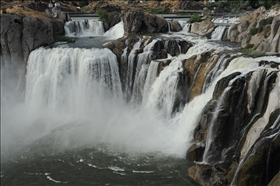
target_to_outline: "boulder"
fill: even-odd
[[[203,159],[203,155],[205,148],[205,144],[200,142],[198,143],[193,144],[188,150],[187,153],[187,159],[198,162],[201,162]]]
[[[182,28],[180,24],[177,20],[172,20],[169,22],[170,30],[170,31],[174,32],[178,32],[182,30]]]
[[[125,35],[131,34],[142,33],[161,33],[168,32],[168,23],[164,18],[154,15],[142,12],[143,11],[130,11],[126,13],[125,13],[123,17]]]
[[[193,166],[188,169],[188,174],[192,179],[198,183],[203,186],[205,186],[209,184],[212,173],[212,167],[209,165],[198,164],[194,166]]]
[[[202,36],[210,37],[212,32],[213,32],[215,28],[215,24],[209,19],[207,19],[201,22],[196,22],[192,24],[191,28],[191,32]]]

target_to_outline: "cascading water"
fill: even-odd
[[[103,23],[102,21],[94,20],[90,20],[84,19],[86,20],[77,20],[66,22],[64,26],[65,31],[65,35],[71,37],[86,37],[101,36],[105,36],[113,40],[113,39],[117,39],[123,37],[124,33],[123,25],[123,21],[120,22],[111,28],[106,32],[104,32]]]
[[[94,184],[105,185],[137,184],[148,185],[156,184],[195,185],[187,176],[187,168],[191,166],[184,160],[187,150],[193,143],[193,132],[200,120],[203,111],[216,92],[217,84],[232,74],[238,72],[237,76],[227,84],[232,85],[235,81],[252,73],[253,77],[249,83],[251,88],[244,92],[254,97],[253,88],[257,78],[254,71],[261,68],[258,62],[262,60],[270,60],[266,57],[256,59],[241,57],[237,57],[231,61],[229,55],[221,54],[215,65],[201,84],[203,90],[188,103],[175,111],[174,105],[179,93],[182,97],[186,96],[186,92],[178,92],[178,86],[186,86],[181,78],[189,75],[184,66],[186,60],[204,52],[214,50],[233,50],[212,41],[197,37],[191,41],[195,44],[185,53],[171,58],[169,53],[169,62],[163,65],[163,61],[168,59],[154,59],[162,48],[155,52],[154,48],[159,39],[145,39],[140,37],[131,47],[126,40],[121,57],[127,67],[127,71],[121,80],[120,73],[120,65],[115,54],[108,49],[86,48],[38,48],[29,55],[26,78],[26,102],[9,108],[5,107],[2,121],[4,125],[2,154],[8,162],[1,176],[11,185],[9,176],[24,170],[24,174],[17,174],[17,179],[14,184],[19,185],[28,179],[30,183],[42,183],[49,184],[53,182],[73,185],[77,184],[84,185]],[[68,36],[82,36],[102,35],[113,38],[118,38],[123,36],[122,22],[104,34],[99,21],[66,22],[65,28]],[[268,106],[263,116],[266,120],[272,111],[278,108],[279,82],[279,77],[270,96]],[[202,163],[211,163],[211,144],[214,143],[213,137],[214,129],[209,127]],[[213,123],[217,118],[222,108],[226,96],[232,89],[226,86],[214,110]],[[179,38],[189,39],[190,35],[186,37],[190,25],[186,24],[183,31],[177,34]],[[254,104],[253,98],[248,97],[248,111]],[[253,146],[254,142],[245,142],[244,148]],[[271,127],[277,129],[279,117]],[[251,151],[241,150],[245,157]],[[196,82],[188,82],[190,86]],[[202,63],[208,63],[206,58]],[[279,63],[275,58],[270,59]],[[198,75],[199,68],[194,74]],[[260,136],[259,132],[254,141]],[[192,81],[199,81],[198,77]],[[20,156],[11,156],[18,153]],[[278,102],[273,103],[276,98]],[[176,42],[181,51],[180,45]],[[256,123],[261,123],[261,119]]]
[[[85,19],[86,20],[76,21],[72,21],[66,22],[64,27],[66,36],[79,37],[85,37],[102,35],[104,34],[104,30],[102,21],[93,20],[89,20]]]
[[[212,31],[211,38],[213,40],[222,40],[223,35],[226,29],[226,26],[217,26],[213,32]]]

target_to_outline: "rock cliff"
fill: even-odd
[[[38,47],[43,45],[47,45],[54,42],[53,35],[56,34],[64,34],[64,23],[53,20],[48,20],[32,17],[27,16],[11,15],[6,14],[1,16],[1,67],[9,70],[9,72],[6,71],[5,73],[14,73],[14,78],[18,80],[17,85],[15,85],[16,89],[24,87],[24,79],[26,67],[26,63],[30,52],[34,49]]]
[[[229,40],[233,42],[240,42],[243,48],[248,47],[258,51],[267,52],[279,53],[280,51],[280,6],[277,6],[267,11],[264,7],[261,7],[252,12],[241,17],[239,22],[230,26],[227,35]]]
[[[168,32],[168,22],[162,17],[157,16],[152,14],[148,14],[141,11],[128,11],[130,12],[126,12],[123,17],[124,24],[124,28],[125,34],[126,35],[133,33],[133,34],[140,33],[161,33]]]

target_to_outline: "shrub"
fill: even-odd
[[[79,1],[78,3],[79,7],[82,7],[80,8],[87,6],[88,4],[88,2],[86,1]]]
[[[258,28],[252,28],[250,31],[250,33],[252,36],[258,33]]]
[[[195,14],[193,14],[188,21],[188,23],[201,22],[202,20],[202,19],[199,15]]]
[[[245,47],[242,51],[243,53],[251,57],[257,57],[262,56],[266,53],[265,52],[252,50],[250,49],[245,49]]]
[[[258,29],[258,33],[262,32],[264,27],[267,25],[272,24],[273,18],[274,17],[267,17],[269,18],[260,20]]]
[[[7,14],[6,9],[7,8],[3,8],[2,10],[2,14]]]
[[[246,45],[244,49],[249,49],[254,47],[254,44],[250,44]]]
[[[152,14],[165,14],[169,13],[169,9],[165,8],[151,8],[153,9],[149,9],[148,12]]]
[[[107,10],[103,9],[98,9],[96,12],[96,14],[98,14],[100,20],[104,22],[108,22],[108,14]]]

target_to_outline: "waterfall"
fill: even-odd
[[[141,109],[135,109],[136,103],[122,101],[121,83],[119,76],[119,71],[116,57],[110,50],[106,49],[54,48],[40,48],[33,51],[29,56],[27,69],[26,102],[26,112],[35,113],[35,119],[31,118],[29,122],[39,126],[39,122],[44,121],[42,129],[44,131],[38,133],[38,138],[49,134],[56,139],[52,149],[66,149],[74,146],[95,145],[100,143],[104,143],[112,149],[131,152],[142,152],[144,153],[157,152],[178,157],[184,157],[188,143],[184,137],[186,131],[183,131],[179,138],[174,136],[175,132],[185,124],[176,120],[170,121],[178,80],[178,76],[182,71],[182,62],[179,60],[175,60],[161,72],[157,79],[157,74],[158,62],[153,62],[149,65],[151,51],[156,41],[152,41],[143,49],[144,53],[142,53],[137,57],[139,62],[135,68],[140,68],[135,73],[135,84],[133,92],[139,89],[151,92],[144,96],[149,100],[143,105]],[[135,52],[141,44],[141,40],[135,44]],[[23,141],[33,141],[33,138],[24,137]],[[31,114],[23,114],[23,118]],[[135,57],[131,52],[131,59]],[[133,97],[137,99],[137,93]],[[24,129],[22,133],[27,132]]]
[[[124,34],[123,21],[120,22],[111,28],[106,32],[104,33],[103,21],[94,20],[90,20],[84,19],[86,20],[78,20],[66,22],[64,26],[65,31],[65,35],[71,37],[86,37],[101,36],[105,36],[113,40],[113,39],[117,39],[123,37]]]
[[[117,39],[123,37],[124,34],[123,21],[120,22],[111,28],[105,33],[104,32],[104,36],[108,36],[111,39]]]
[[[146,80],[144,85],[143,96],[143,105],[147,104],[147,100],[149,93],[150,95],[151,88],[157,77],[158,70],[159,64],[161,62],[155,61],[151,61],[151,63],[148,70]]]
[[[152,48],[153,50],[154,44],[159,40],[155,39],[147,45],[145,47],[143,50],[143,53],[137,55],[137,63],[135,75],[135,78],[133,86],[132,96],[132,100],[137,102],[142,100],[143,89],[145,82],[145,80],[148,69],[149,64],[152,59],[153,55]]]
[[[203,88],[202,90],[204,93],[206,89],[210,86],[214,79],[218,77],[223,71],[226,67],[227,63],[227,60],[229,60],[229,57],[226,57],[226,54],[222,54],[219,58],[219,59],[215,65],[215,67],[208,73],[204,82]]]
[[[66,36],[75,37],[84,37],[95,36],[99,36],[104,34],[103,22],[102,21],[90,20],[84,19],[86,20],[74,21],[70,21],[65,23],[64,27]]]
[[[226,26],[217,26],[213,32],[212,31],[211,38],[213,40],[222,40],[223,35],[226,29]]]
[[[48,49],[40,48],[31,53],[28,60],[27,69],[28,73],[26,77],[27,81],[26,90],[26,98],[27,102],[31,102],[31,105],[38,107],[47,106],[57,110],[75,108],[82,106],[88,107],[96,101],[91,99],[93,95],[98,95],[104,97],[111,97],[118,98],[122,97],[121,87],[116,57],[109,49],[89,49],[67,48],[69,49],[58,48]]]
[[[151,88],[151,91],[149,97],[147,98],[147,102],[145,106],[150,109],[155,111],[160,112],[163,117],[170,118],[172,113],[174,101],[175,101],[176,91],[177,86],[179,78],[178,74],[182,72],[182,62],[178,59],[173,60],[170,65],[164,68],[161,72],[159,76],[155,81]]]
[[[141,40],[140,40],[136,43],[135,43],[128,57],[128,67],[126,81],[126,87],[125,85],[126,91],[126,97],[128,100],[130,99],[134,80],[134,69],[136,65],[136,61],[138,53],[137,54],[137,49],[139,48],[141,44]]]
[[[265,112],[263,116],[258,119],[251,127],[247,134],[245,142],[241,151],[241,153],[240,158],[243,159],[247,154],[249,150],[260,136],[261,133],[265,127],[268,122],[271,113],[275,110],[280,108],[280,101],[279,97],[280,93],[280,74],[278,71],[278,78],[275,85],[274,89],[270,92],[268,105]],[[248,95],[252,95],[249,98],[249,102],[248,107],[252,106],[253,102],[252,101],[252,97],[255,97],[256,91],[255,86],[258,86],[260,82],[260,79],[262,71],[260,70],[255,72],[254,71],[253,77],[250,82],[250,86],[248,90]],[[268,74],[267,77],[266,81],[264,82],[265,86],[265,88],[268,80],[269,80],[270,74]]]
[[[189,33],[191,25],[190,23],[186,23],[182,28],[183,28],[181,32]]]

